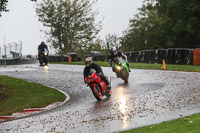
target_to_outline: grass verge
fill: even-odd
[[[23,111],[23,109],[30,108],[37,108],[44,107],[54,102],[63,101],[65,100],[65,95],[57,90],[52,88],[47,87],[42,85],[26,81],[19,79],[13,78],[6,76],[0,76],[0,116],[11,115],[11,113],[16,112]]]
[[[200,72],[200,66],[188,65],[174,65],[166,64],[166,70],[174,71],[178,71],[193,72]],[[130,68],[135,69],[143,69],[158,70],[162,70],[162,64],[156,64],[140,63],[130,63]],[[62,64],[77,65],[84,65],[84,64],[83,60],[82,62],[55,62],[51,64]],[[100,66],[109,67],[110,67],[109,63],[107,62],[97,61],[99,62],[94,62],[96,63],[100,65]]]
[[[165,122],[164,122],[160,124],[153,125],[139,128],[130,130],[128,131],[124,131],[121,133],[199,133],[200,131],[200,114],[195,114],[190,116],[189,116],[173,120]]]

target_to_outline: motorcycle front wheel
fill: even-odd
[[[48,60],[46,55],[44,58],[44,62],[46,66],[48,64]]]
[[[122,71],[123,79],[127,84],[128,82],[128,80],[129,74],[126,69],[124,69]]]
[[[98,101],[101,101],[102,99],[102,95],[101,90],[98,84],[93,85],[95,86],[91,86],[91,91],[92,89],[93,94]]]
[[[43,61],[42,57],[39,57],[39,62],[41,67],[43,65]]]

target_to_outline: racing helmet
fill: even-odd
[[[43,41],[40,43],[43,45],[45,45],[45,42]]]
[[[116,48],[111,48],[110,50],[111,54],[116,54],[117,52]]]
[[[90,66],[91,65],[93,61],[91,57],[87,57],[86,59],[85,57],[85,64],[86,66]]]

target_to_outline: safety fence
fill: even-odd
[[[177,48],[169,48],[171,49],[166,49],[148,50],[140,51],[126,52],[125,54],[127,55],[129,63],[130,62],[141,63],[145,63],[162,64],[163,59],[164,59],[166,64],[172,64],[191,65],[200,65],[200,49],[195,49]],[[69,57],[72,57],[72,61],[81,61],[81,59],[75,55],[70,56],[56,55],[58,56],[52,55],[54,56],[49,56],[49,61],[52,62],[69,62]],[[94,61],[105,61],[108,57],[110,55],[87,55],[92,57]]]
[[[51,62],[70,62],[73,61],[71,62],[81,61],[81,59],[79,56],[78,58],[76,54],[71,54],[69,55],[49,55],[48,57],[48,61]],[[69,58],[70,57],[72,58]]]
[[[22,42],[17,43],[15,42],[11,43],[9,43],[4,45],[0,45],[0,59],[7,59],[20,58],[22,55]]]
[[[193,61],[193,53],[195,56],[195,61],[198,62],[200,63],[199,61],[196,61],[198,59],[200,59],[200,55],[199,56],[196,54],[194,54],[194,52],[196,49],[176,48],[173,48],[169,49],[162,49],[152,50],[136,51],[124,53],[127,55],[128,59],[129,62],[142,63],[147,63],[162,64],[163,58],[167,64],[173,64],[190,65],[196,65]],[[109,55],[96,55],[98,56],[94,56],[93,59],[95,61],[104,61],[107,57]],[[200,50],[199,49],[199,54],[200,54]]]
[[[39,61],[35,58],[15,58],[11,59],[8,59],[0,60],[0,68],[2,64],[2,66],[10,65],[14,65],[27,64],[33,64],[38,62]]]
[[[125,54],[127,55],[129,63],[130,62],[141,63],[145,63],[162,64],[163,59],[164,59],[166,64],[172,64],[191,65],[200,65],[200,49],[194,49],[178,48],[174,48],[172,49],[166,49],[148,50],[140,51],[126,52]],[[21,55],[21,50],[22,44],[18,44],[14,43],[14,45],[9,44],[11,45],[3,46],[6,47],[2,50],[2,47],[0,47],[0,65],[5,63],[6,60],[7,64],[16,64],[16,63],[20,62],[24,62],[26,61],[22,61],[22,57],[19,61],[15,60],[15,63],[13,63],[12,59],[17,59],[19,59],[15,57],[19,57],[18,55]],[[78,58],[76,54],[73,54],[69,55],[49,55],[48,59],[50,63],[51,62],[66,62],[81,61],[81,59],[79,56]],[[92,56],[94,61],[105,61],[108,57],[108,55],[94,55]],[[30,62],[31,64],[34,60],[34,62],[38,62],[37,59],[30,59],[25,62]],[[18,54],[16,55],[12,54],[13,51]],[[5,52],[3,52],[4,49]]]
[[[163,58],[165,61],[165,63],[170,64],[175,64],[188,65],[192,65],[193,63],[193,49],[182,49],[178,48],[180,49],[175,48],[177,49],[163,49],[151,50],[137,51],[129,53],[126,53],[127,56],[129,61],[131,62],[142,63],[147,63],[162,64]]]

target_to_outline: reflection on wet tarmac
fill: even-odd
[[[48,68],[48,66],[44,66],[45,76],[48,77],[49,66]]]
[[[126,129],[129,125],[128,126],[129,123],[127,121],[128,117],[127,119],[128,116],[126,115],[127,105],[127,99],[125,93],[125,88],[126,90],[125,86],[120,85],[120,87],[119,85],[116,89],[117,91],[117,99],[119,99],[118,102],[119,108],[118,108],[121,114],[122,120],[122,125],[123,129]]]
[[[119,109],[122,114],[125,115],[126,109],[126,97],[124,96],[123,89],[124,88],[120,87],[118,89],[119,93],[118,91],[118,96],[117,96],[119,100]]]

